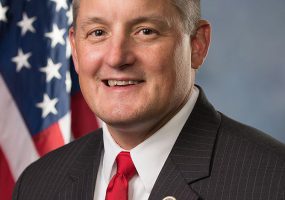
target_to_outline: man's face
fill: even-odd
[[[71,30],[70,34],[75,66],[78,73],[82,92],[88,104],[95,114],[111,127],[124,129],[129,128],[144,128],[149,131],[162,122],[170,118],[185,102],[193,85],[194,72],[191,68],[191,53],[190,36],[183,31],[178,12],[172,4],[164,0],[81,0],[77,21],[77,27],[75,31]]]

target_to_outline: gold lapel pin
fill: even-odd
[[[164,200],[176,200],[176,198],[172,196],[168,196],[164,198],[162,199]]]

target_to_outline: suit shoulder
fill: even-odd
[[[54,199],[48,195],[54,195],[56,190],[57,191],[65,184],[64,179],[70,175],[68,175],[71,169],[78,166],[78,163],[87,163],[88,158],[91,160],[101,154],[100,150],[102,146],[102,130],[97,130],[70,143],[47,154],[33,163],[24,170],[17,182],[14,191],[13,195],[13,199],[18,199],[19,195],[21,198],[19,199],[48,199],[46,197],[50,197],[49,199]],[[43,190],[41,189],[46,188]]]
[[[72,160],[76,158],[78,154],[79,154],[89,145],[87,144],[99,142],[102,140],[102,133],[101,129],[99,129],[73,141],[57,149],[50,152],[30,165],[31,168],[35,167],[39,165],[49,165],[50,167],[57,164],[61,165],[65,162],[71,163],[71,159]]]
[[[221,114],[221,119],[220,134],[225,137],[231,137],[237,141],[244,143],[244,145],[248,145],[250,146],[260,153],[267,153],[277,157],[285,163],[285,145],[279,141],[275,139],[269,135],[257,129],[244,124],[234,120],[228,117],[223,114]]]
[[[65,145],[48,153],[31,164],[25,169],[23,173],[25,177],[30,176],[43,176],[47,173],[51,175],[52,174],[54,175],[62,172],[67,170],[82,152],[90,145],[97,144],[99,145],[102,139],[102,132],[100,129],[88,134]]]

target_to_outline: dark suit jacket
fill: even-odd
[[[261,132],[232,120],[215,110],[206,99],[201,88],[200,93],[196,104],[189,118],[179,136],[151,192],[149,200],[160,200],[167,196],[172,196],[179,200],[196,200],[200,199],[215,200],[280,200],[285,199],[285,146]],[[93,196],[103,143],[102,138],[102,130],[98,130],[55,151],[42,158],[27,168],[18,180],[13,196],[13,200],[93,200]]]

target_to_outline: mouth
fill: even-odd
[[[109,79],[107,80],[103,80],[103,82],[106,86],[111,87],[126,87],[128,86],[137,85],[145,81],[131,80],[121,80]]]

